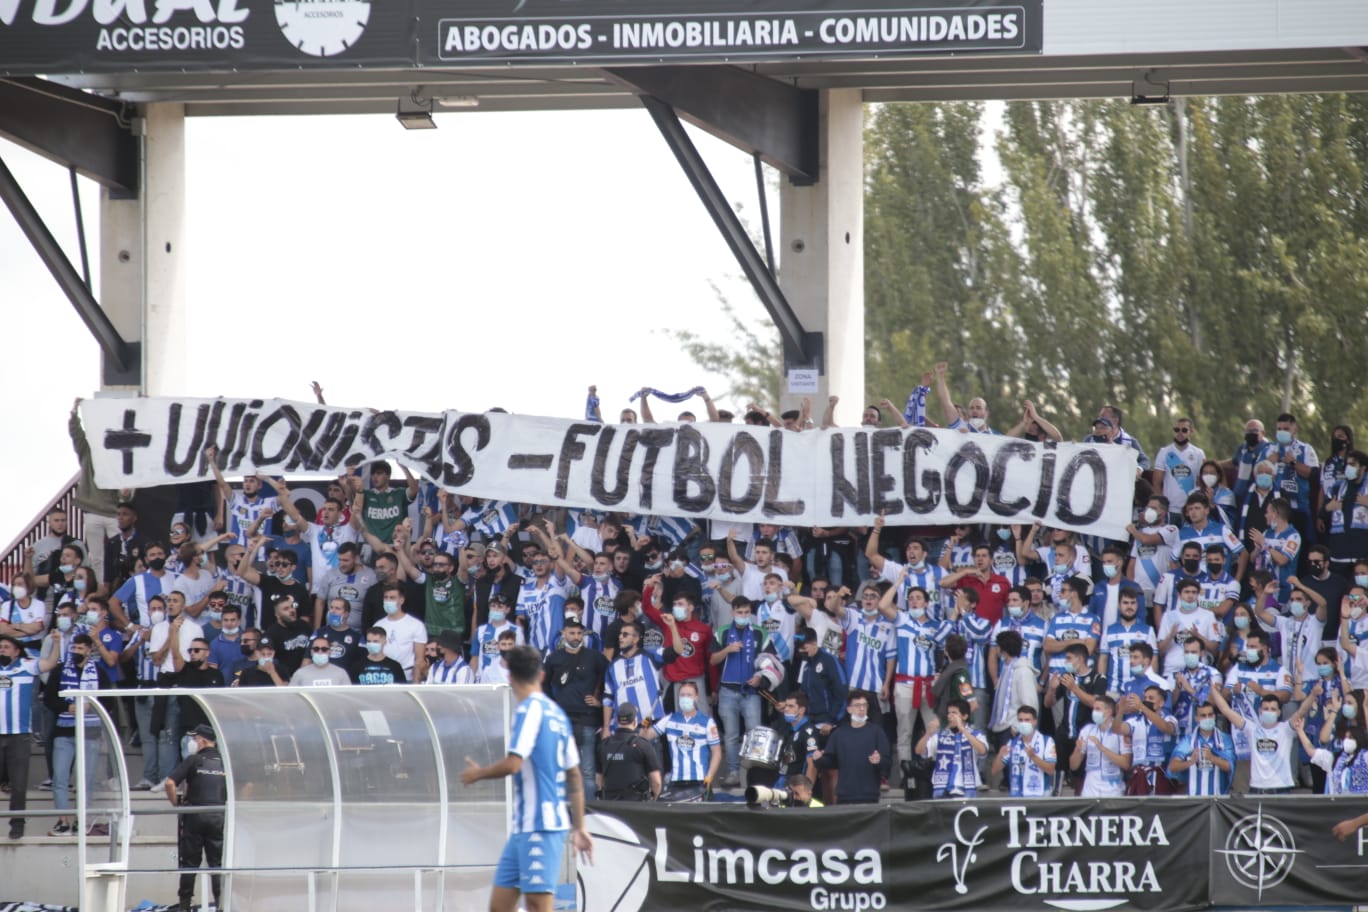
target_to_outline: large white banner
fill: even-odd
[[[336,475],[376,459],[392,459],[449,490],[481,498],[645,514],[793,525],[862,526],[881,512],[890,525],[1035,522],[1122,539],[1131,518],[1136,459],[1132,448],[1105,444],[1037,444],[1013,438],[924,428],[902,429],[841,428],[803,433],[725,424],[608,425],[563,419],[491,413],[371,411],[280,400],[160,399],[89,399],[80,407],[99,484],[106,488],[140,487],[203,480],[213,476],[203,452],[213,443],[224,474]]]

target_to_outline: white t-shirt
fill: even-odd
[[[1165,677],[1183,669],[1183,645],[1190,637],[1189,633],[1194,631],[1208,642],[1221,642],[1224,632],[1220,623],[1212,612],[1200,607],[1189,613],[1178,609],[1164,612],[1156,638],[1161,643],[1171,635],[1177,633],[1163,654],[1162,670]]]
[[[492,662],[481,669],[477,677],[477,683],[482,684],[509,684],[508,671],[501,659]]]
[[[1170,505],[1184,504],[1189,494],[1196,489],[1201,465],[1205,460],[1204,451],[1190,443],[1183,449],[1172,443],[1163,447],[1155,454],[1152,464],[1155,469],[1163,472],[1163,495],[1168,498]]]
[[[1099,747],[1091,742],[1091,738],[1098,737],[1108,750],[1125,755],[1131,755],[1130,738],[1109,729],[1106,734],[1101,734],[1098,726],[1089,722],[1080,732],[1078,742],[1084,744],[1084,768],[1086,773],[1080,797],[1116,797],[1124,794],[1125,783],[1123,770],[1102,753]]]
[[[192,578],[189,574],[182,573],[176,579],[172,589],[166,591],[179,591],[184,593],[186,605],[192,605],[201,601],[215,588],[219,575],[203,567],[198,567],[198,578]]]
[[[182,615],[185,619],[180,626],[177,644],[173,646],[172,650],[168,650],[162,663],[158,667],[158,672],[171,673],[175,671],[173,657],[173,652],[178,650],[183,661],[189,660],[189,649],[193,641],[204,636],[202,626],[187,615]],[[170,635],[172,620],[165,620],[151,628],[148,648],[150,653],[155,654],[165,645]]]
[[[384,653],[388,657],[393,659],[403,667],[408,681],[412,682],[414,678],[415,652],[415,645],[426,644],[428,638],[425,624],[412,616],[405,613],[401,618],[386,617],[377,621],[376,626],[386,630],[387,642]]]
[[[1293,786],[1290,758],[1293,745],[1298,741],[1297,735],[1286,722],[1280,722],[1271,728],[1265,728],[1262,724],[1246,720],[1245,730],[1250,740],[1250,788],[1289,788]]]
[[[1153,593],[1163,575],[1172,568],[1174,551],[1178,537],[1178,527],[1173,525],[1161,524],[1140,528],[1145,533],[1159,535],[1162,540],[1159,544],[1153,545],[1144,544],[1137,537],[1132,546],[1131,555],[1134,560],[1133,578],[1143,591]]]
[[[788,575],[785,569],[778,563],[772,563],[769,570],[762,570],[752,563],[746,562],[744,572],[736,584],[740,594],[753,601],[759,601],[763,599],[764,593],[763,584],[765,576],[774,572],[784,580],[788,581]]]
[[[1368,614],[1356,620],[1352,620],[1341,622],[1348,625],[1348,635],[1356,645],[1357,655],[1352,657],[1341,647],[1337,647],[1343,667],[1348,667],[1351,688],[1356,690],[1368,688]]]
[[[819,607],[813,610],[806,624],[809,630],[815,632],[821,648],[836,656],[840,655],[845,635],[842,625]],[[858,613],[860,605],[856,604],[847,607],[847,613]],[[883,615],[878,615],[879,620],[886,620]]]
[[[339,524],[330,528],[315,523],[309,523],[301,531],[302,538],[309,544],[312,558],[312,594],[318,595],[322,581],[327,575],[328,571],[338,566],[338,548],[342,543],[358,541],[358,535],[351,526]]]

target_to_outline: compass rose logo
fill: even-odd
[[[1256,892],[1260,900],[1264,890],[1272,888],[1283,882],[1290,873],[1301,850],[1296,848],[1295,841],[1289,828],[1277,818],[1263,813],[1261,804],[1256,813],[1242,818],[1234,823],[1226,840],[1224,849],[1216,850],[1224,857],[1228,872],[1236,882]]]

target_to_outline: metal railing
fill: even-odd
[[[78,471],[59,491],[26,525],[24,529],[0,552],[0,581],[12,580],[15,574],[31,569],[24,557],[25,551],[49,534],[47,519],[52,510],[59,508],[64,510],[68,517],[68,534],[83,541],[84,523],[83,514],[75,504],[74,495],[80,475]]]

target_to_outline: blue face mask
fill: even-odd
[[[342,625],[343,621],[342,615],[338,613],[328,613],[328,623],[332,626],[337,627]]]
[[[1012,531],[1007,528],[1001,528],[997,530],[997,534],[1001,541],[1006,541],[1012,539]]]
[[[384,649],[384,644],[375,642],[366,642],[366,649],[369,655],[375,656],[381,654]]]
[[[735,626],[743,628],[751,626],[752,619],[750,615],[735,615],[733,619]]]
[[[1258,488],[1262,490],[1266,490],[1271,489],[1273,482],[1273,476],[1266,474],[1260,474],[1255,476],[1255,483]]]
[[[489,611],[489,622],[496,625],[501,624],[505,621],[506,615],[505,611],[494,610]]]
[[[694,697],[684,696],[680,696],[679,701],[680,710],[686,713],[694,711],[696,704]]]
[[[780,600],[780,593],[776,591],[777,592],[766,592],[764,595],[764,600],[768,603],[773,604]]]
[[[1053,566],[1054,573],[1057,575],[1062,575],[1068,572],[1070,568],[1068,564],[1056,562]]]
[[[1347,719],[1355,719],[1357,712],[1356,705],[1347,703],[1342,706],[1342,715]]]
[[[790,724],[796,721],[798,718],[797,714],[784,713],[784,719]]]
[[[1292,432],[1287,430],[1277,430],[1275,435],[1278,443],[1282,445],[1287,445],[1291,443],[1293,438]]]
[[[1330,664],[1317,663],[1317,672],[1320,678],[1328,678],[1334,673],[1334,666]]]

